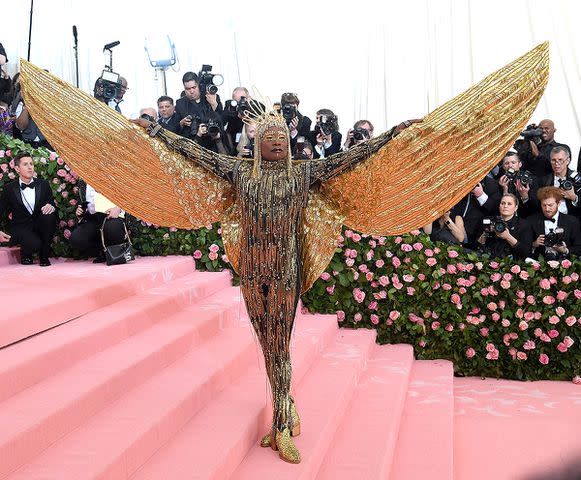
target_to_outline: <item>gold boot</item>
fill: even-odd
[[[292,427],[291,436],[295,437],[300,435],[300,418],[297,411],[294,401],[291,396],[291,411]],[[267,433],[261,440],[260,445],[262,447],[271,447],[276,451],[274,444],[271,440],[271,433]]]
[[[294,444],[291,437],[289,428],[285,426],[285,428],[282,432],[277,429],[275,439],[276,437],[276,448],[279,452],[279,458],[286,462],[296,464],[300,463],[301,460],[299,451]]]

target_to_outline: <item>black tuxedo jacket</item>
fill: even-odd
[[[565,202],[567,206],[568,214],[573,215],[577,217],[581,217],[581,207],[577,206],[576,208],[572,203],[571,200],[566,199]],[[567,174],[566,178],[570,180],[574,183],[574,190],[577,195],[581,198],[581,188],[575,184],[574,180],[576,176],[576,172],[572,171],[571,169],[567,169]],[[540,183],[540,187],[554,186],[554,172],[541,178]]]
[[[558,219],[556,227],[560,227],[564,229],[564,241],[571,255],[581,256],[581,229],[579,220],[573,216],[561,213],[559,213]],[[539,235],[544,235],[545,231],[544,222],[545,218],[543,214],[539,213],[532,216],[527,219],[531,227],[533,236],[532,237],[533,241],[537,239]],[[533,255],[536,259],[540,255],[544,255],[544,247],[539,247],[534,250]]]
[[[35,206],[32,214],[30,214],[22,198],[20,184],[18,179],[5,185],[0,200],[0,218],[6,213],[12,213],[11,229],[18,228],[28,228],[32,229],[35,219],[42,214],[41,208],[48,203],[55,206],[53,194],[49,184],[46,180],[37,178],[34,179],[35,185]]]

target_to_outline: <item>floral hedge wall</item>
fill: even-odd
[[[370,237],[345,229],[336,253],[327,270],[303,297],[304,307],[313,312],[336,313],[341,325],[354,328],[376,328],[379,343],[408,343],[414,346],[417,359],[445,358],[453,361],[457,374],[534,380],[539,379],[562,379],[581,384],[581,260],[529,264],[506,259],[493,261],[455,247],[431,243],[427,237],[416,232],[396,237]],[[38,175],[51,182],[59,210],[60,221],[53,247],[56,256],[75,257],[66,240],[76,223],[74,211],[79,200],[77,178],[57,155],[45,149],[32,150],[26,143],[0,135],[0,186],[16,177],[10,158],[22,150],[30,151],[35,158]],[[193,231],[162,228],[131,218],[129,224],[135,248],[140,255],[193,254],[199,269],[213,271],[229,268],[217,224]],[[6,228],[5,222],[0,221],[0,231]]]

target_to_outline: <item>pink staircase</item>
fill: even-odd
[[[415,361],[411,345],[375,345],[375,331],[338,329],[334,316],[298,315],[293,340],[293,388],[302,422],[302,434],[294,440],[303,457],[299,466],[281,462],[276,451],[258,446],[259,438],[267,431],[270,415],[268,387],[261,356],[238,288],[232,287],[229,273],[194,273],[191,257],[142,258],[126,266],[107,267],[86,262],[61,261],[46,270],[7,262],[0,265],[0,277],[21,283],[0,322],[10,333],[3,337],[9,344],[0,351],[0,479],[40,480],[130,479],[134,480],[239,479],[275,478],[280,479],[513,479],[546,466],[561,464],[579,452],[578,427],[581,422],[581,388],[569,383],[552,382],[527,383],[454,378],[450,361]],[[25,300],[38,297],[38,304]]]

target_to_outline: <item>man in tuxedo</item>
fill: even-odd
[[[166,95],[159,97],[157,102],[159,115],[158,122],[162,127],[174,133],[177,133],[180,127],[179,123],[179,119],[175,110],[174,102],[172,98]]]
[[[570,152],[568,147],[558,146],[551,150],[550,156],[550,160],[552,172],[541,179],[540,186],[553,186],[562,189],[562,196],[558,208],[561,213],[577,216],[577,218],[581,217],[581,206],[579,200],[581,193],[581,174],[569,168],[570,160]]]
[[[14,159],[15,169],[19,175],[18,179],[5,185],[0,200],[0,217],[6,213],[11,213],[11,235],[0,231],[0,242],[9,241],[11,245],[21,245],[21,264],[30,266],[33,262],[33,254],[38,252],[41,267],[51,265],[49,257],[51,243],[56,227],[56,209],[52,192],[49,183],[45,180],[34,177],[34,161],[28,153],[20,153]]]
[[[571,255],[581,255],[581,229],[579,220],[573,216],[559,212],[559,204],[563,196],[562,190],[556,187],[550,186],[538,189],[537,196],[540,202],[542,212],[528,218],[533,232],[533,255],[536,259],[541,255],[547,260],[557,260],[569,257]],[[556,234],[559,242],[549,241],[551,237],[555,238]]]

